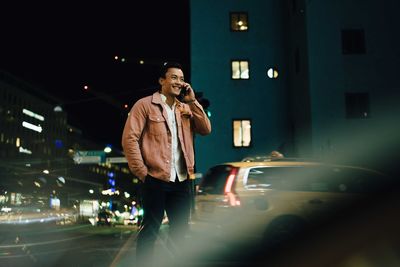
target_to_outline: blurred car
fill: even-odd
[[[99,226],[105,225],[106,226],[113,226],[114,224],[113,214],[111,212],[104,210],[103,210],[99,212],[96,217],[96,225]]]
[[[279,246],[306,230],[319,225],[340,215],[345,209],[351,208],[352,204],[379,191],[385,183],[386,176],[376,171],[364,168],[331,164],[314,161],[280,157],[261,156],[246,158],[239,162],[230,162],[216,165],[210,168],[204,176],[195,199],[195,211],[191,223],[192,234],[209,234],[223,240],[245,242],[261,241],[264,246],[275,247]]]
[[[131,212],[129,212],[125,211],[120,214],[118,218],[119,218],[119,222],[124,225],[136,225],[137,223],[137,215],[135,211]]]

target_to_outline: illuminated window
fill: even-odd
[[[232,75],[232,79],[249,79],[249,61],[245,60],[233,60],[232,62],[231,60]]]
[[[233,120],[233,141],[234,147],[249,147],[251,144],[251,120]]]
[[[230,15],[230,27],[232,31],[247,31],[248,29],[248,14],[245,12],[231,12]]]

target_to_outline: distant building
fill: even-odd
[[[191,20],[191,81],[195,89],[201,91],[210,103],[212,134],[206,137],[196,137],[196,154],[197,170],[202,173],[210,166],[217,163],[240,159],[249,155],[266,154],[277,149],[285,155],[307,157],[317,157],[349,155],[355,136],[372,131],[391,116],[398,117],[399,111],[396,107],[400,99],[400,81],[395,77],[400,64],[400,38],[397,33],[400,22],[396,12],[400,7],[400,2],[395,0],[381,1],[373,0],[337,1],[272,0],[232,1],[190,0]]]
[[[109,202],[116,198],[101,193],[105,190],[112,189],[120,193],[120,198],[124,198],[124,192],[130,190],[133,197],[134,183],[127,167],[123,165],[107,163],[103,154],[102,162],[88,164],[81,164],[73,159],[78,151],[102,151],[104,146],[83,137],[81,130],[67,124],[67,115],[58,104],[60,101],[14,76],[5,72],[0,72],[0,205],[31,206],[40,205],[44,208],[54,205],[58,205],[62,207],[70,207],[86,199],[97,199]],[[110,155],[122,157],[121,153],[115,152]]]

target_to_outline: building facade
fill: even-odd
[[[383,1],[339,1],[271,0],[231,1],[191,0],[191,77],[193,86],[209,100],[213,130],[209,137],[196,137],[196,159],[199,172],[203,172],[213,164],[240,159],[247,155],[266,154],[273,150],[279,150],[288,156],[311,157],[336,157],[351,156],[353,150],[360,149],[361,141],[368,144],[377,143],[378,139],[369,139],[374,130],[381,127],[393,132],[388,126],[398,119],[398,108],[400,85],[395,73],[399,66],[400,39],[396,33],[399,23],[396,11],[400,6],[400,2],[393,0]]]
[[[283,22],[280,18],[282,7],[280,1],[199,1],[193,0],[190,5],[191,15],[191,81],[195,89],[202,92],[204,97],[210,101],[209,109],[211,113],[212,131],[211,135],[204,137],[196,137],[196,150],[197,172],[203,172],[211,165],[225,161],[239,160],[245,156],[268,153],[272,150],[289,148],[290,130],[287,95],[287,80],[283,78],[268,78],[286,73],[285,52],[285,36],[283,30]]]
[[[121,164],[106,162],[104,146],[84,137],[81,130],[75,128],[67,123],[67,113],[58,105],[61,101],[54,98],[14,76],[1,71],[0,76],[0,206],[26,207],[61,208],[79,207],[80,201],[93,199],[107,203],[129,203],[134,196],[135,185],[138,180],[133,180],[127,167]],[[76,156],[78,152],[83,153],[86,151],[94,152],[102,156],[99,161],[87,162],[77,160]],[[114,152],[109,155],[123,157],[122,153]]]

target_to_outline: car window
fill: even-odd
[[[200,186],[200,191],[205,193],[212,194],[223,194],[226,181],[230,173],[233,168],[233,166],[229,165],[218,165],[209,169],[203,177]]]
[[[328,186],[327,184],[320,180],[313,174],[311,169],[303,167],[299,167],[265,167],[251,168],[248,173],[246,184],[247,189],[256,188],[269,188],[279,190],[313,191],[326,191]]]
[[[343,167],[345,168],[337,167],[331,167],[327,173],[331,173],[327,177],[332,180],[337,191],[341,192],[358,193],[370,193],[379,191],[384,188],[387,183],[387,178],[383,175],[375,172],[362,169],[351,168]]]
[[[347,167],[315,166],[305,166],[299,167],[265,167],[251,168],[248,174],[246,184],[246,188],[250,189],[255,188],[269,188],[279,190],[302,191],[325,192],[360,193],[369,193],[378,190],[384,182],[384,177],[374,172],[366,170]]]

